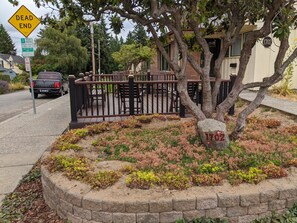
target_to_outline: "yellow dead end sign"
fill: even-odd
[[[23,5],[22,5],[8,21],[11,25],[15,27],[16,29],[26,37],[28,37],[36,27],[40,24],[40,20],[28,9]]]

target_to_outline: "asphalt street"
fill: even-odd
[[[31,95],[28,89],[23,91],[20,91],[12,93],[0,95],[0,122],[4,122],[3,121],[30,109],[31,109],[33,105]],[[39,95],[38,99],[35,100],[36,106],[46,103],[53,100],[57,98],[52,96],[51,97],[44,95]]]

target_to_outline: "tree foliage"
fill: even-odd
[[[108,32],[107,25],[103,18],[97,23],[93,23],[94,31],[94,41],[95,59],[97,69],[98,67],[98,41],[100,41],[100,67],[101,73],[111,73],[118,69],[118,63],[115,62],[112,57],[112,53],[117,51],[120,49],[120,45],[122,44],[118,38],[113,36]],[[88,53],[90,57],[92,51],[91,47],[91,43],[90,26],[86,24],[82,24],[79,26],[77,26],[77,37],[82,40],[82,45],[88,49]],[[92,62],[90,59],[87,66],[87,70],[92,70]]]
[[[291,29],[295,28],[296,22],[296,15],[295,0],[256,0],[252,1],[240,0],[168,0],[164,1],[148,0],[144,1],[136,0],[125,0],[121,1],[109,0],[100,1],[90,0],[63,1],[59,0],[34,0],[38,2],[50,2],[56,4],[62,16],[68,15],[75,19],[86,19],[85,15],[92,15],[91,20],[98,20],[104,13],[111,14],[111,23],[117,32],[123,27],[122,21],[127,18],[146,27],[154,39],[159,50],[176,76],[178,81],[177,87],[182,102],[199,121],[208,118],[214,118],[220,121],[224,122],[225,113],[234,105],[241,91],[245,89],[259,87],[257,97],[238,116],[237,124],[233,132],[235,136],[244,128],[246,117],[254,111],[261,103],[268,88],[282,79],[283,72],[286,68],[297,56],[297,49],[295,49],[286,60],[285,56],[290,44],[288,39]],[[268,35],[272,35],[280,40],[280,45],[274,65],[274,71],[261,81],[250,83],[242,83],[246,73],[247,65],[256,42]],[[217,98],[222,78],[221,69],[223,60],[229,48],[240,35],[245,24],[257,24],[258,28],[247,33],[245,42],[241,51],[237,76],[234,87],[227,97],[221,104],[217,105]],[[191,100],[187,92],[187,79],[185,73],[186,63],[190,63],[202,80],[203,98],[203,104],[201,108],[195,105]],[[187,46],[184,36],[184,31],[189,29],[193,31],[196,41],[203,51],[205,58],[204,65],[202,68]],[[220,53],[212,64],[213,55],[205,37],[216,33],[221,33],[221,46]],[[159,33],[170,32],[173,38],[172,43],[175,49],[171,58],[165,49],[165,45],[159,40]],[[211,87],[210,78],[211,63],[215,78],[215,84]]]
[[[13,43],[11,38],[7,32],[2,24],[0,24],[0,53],[7,54],[11,54],[16,51],[14,43]]]
[[[37,45],[35,62],[39,61],[41,65],[44,60],[44,63],[49,70],[59,71],[65,74],[76,74],[81,71],[85,69],[88,60],[87,49],[81,46],[81,42],[78,38],[73,35],[69,35],[74,31],[71,27],[63,30],[55,29],[51,27],[48,27],[40,32],[40,38],[35,41]]]
[[[131,69],[131,66],[134,65],[134,69],[135,69],[137,65],[141,62],[147,61],[151,59],[154,53],[152,49],[146,46],[131,44],[127,45],[123,44],[119,51],[112,54],[112,56],[116,62],[117,62],[121,65],[127,70]]]
[[[143,45],[143,46],[147,45],[149,39],[147,34],[143,26],[139,24],[137,24],[134,29],[133,31],[129,31],[127,36],[125,44],[132,44],[134,43]]]

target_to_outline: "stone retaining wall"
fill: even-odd
[[[88,186],[77,181],[69,181],[59,173],[51,174],[42,166],[42,178],[43,192],[46,203],[57,212],[60,217],[71,220],[72,223],[137,223],[160,223],[174,222],[179,219],[191,220],[203,216],[214,218],[226,218],[232,223],[246,223],[258,218],[270,215],[274,211],[281,213],[294,204],[297,200],[297,172],[295,168],[291,168],[289,176],[285,178],[265,181],[257,185],[244,184],[234,187],[227,184],[223,186],[209,187],[194,187],[184,191],[173,191],[157,189],[153,190],[143,190],[118,188],[118,185],[102,190],[97,191],[93,190]]]

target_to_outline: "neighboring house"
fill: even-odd
[[[16,77],[16,74],[12,69],[0,68],[0,75],[9,75],[11,80]]]
[[[22,73],[22,69],[21,71],[18,67],[18,65],[25,64],[24,58],[20,56],[7,54],[1,54],[0,52],[0,68],[3,68],[11,70],[18,74]]]
[[[279,45],[279,41],[271,36],[258,41],[252,51],[252,54],[246,70],[246,74],[243,82],[246,83],[261,81],[265,77],[272,75],[274,70],[274,64],[277,54]],[[240,53],[247,33],[257,29],[258,25],[245,25],[240,32],[240,36],[230,48],[222,64],[221,70],[223,79],[229,79],[231,74],[237,74],[239,66]],[[170,71],[169,65],[158,50],[156,56],[152,60],[150,67],[151,73],[158,73],[161,71]],[[222,33],[221,33],[211,35],[206,38],[210,47],[210,51],[214,54],[213,59],[217,58],[220,52]],[[186,64],[186,74],[189,79],[197,79],[199,77],[189,63]],[[292,49],[297,46],[297,30],[292,30],[290,38],[290,45]],[[297,89],[297,66],[294,70],[292,81],[292,88]],[[174,50],[173,43],[173,38],[166,47],[172,59]],[[195,52],[194,55],[200,65],[203,66],[203,53]],[[264,42],[266,44],[270,42],[271,46],[264,46]],[[209,76],[213,76],[211,72]],[[214,64],[214,59],[211,63]]]

